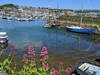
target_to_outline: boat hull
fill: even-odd
[[[67,28],[68,31],[76,32],[80,33],[84,33],[89,34],[93,33],[94,29],[77,29],[71,28]]]
[[[78,62],[76,66],[76,71],[79,75],[97,75],[97,73],[100,73],[100,67],[99,66],[95,64],[91,64],[90,62],[82,61],[80,62]],[[90,73],[91,74],[89,74],[89,73]]]

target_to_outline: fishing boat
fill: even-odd
[[[79,75],[100,75],[100,66],[95,65],[88,62],[82,61],[78,63],[76,67],[76,70]]]
[[[8,37],[6,32],[0,32],[0,44],[3,44],[8,42]]]
[[[79,26],[71,25],[73,26],[68,26],[66,27],[68,31],[77,32],[81,33],[85,33],[89,34],[93,33],[95,29],[93,28],[82,27],[81,25],[83,20],[83,15],[82,17],[83,13],[82,15],[83,11],[83,7],[84,3],[83,5],[83,0],[82,1],[82,11],[81,16],[80,25]]]

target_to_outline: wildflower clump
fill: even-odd
[[[23,55],[22,62],[23,64],[20,70],[18,71],[17,72],[18,67],[15,67],[18,65],[13,63],[13,62],[16,52],[14,49],[14,45],[12,44],[10,45],[11,49],[11,52],[9,53],[7,58],[2,62],[0,62],[0,70],[1,72],[5,72],[9,74],[20,75],[66,75],[64,74],[70,75],[72,71],[71,67],[66,67],[68,68],[64,69],[64,64],[61,60],[60,63],[59,61],[58,68],[56,68],[49,64],[48,59],[49,61],[49,57],[48,53],[47,48],[46,46],[43,46],[41,51],[39,55],[39,57],[37,57],[37,55],[33,46],[31,45],[29,46],[28,51],[27,53]],[[72,75],[76,75],[74,72]]]

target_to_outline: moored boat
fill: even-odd
[[[50,28],[51,26],[51,24],[49,23],[47,23],[45,24],[44,25],[45,28]]]
[[[82,0],[82,7],[81,14],[80,25],[78,26],[74,26],[76,25],[68,27],[67,26],[67,30],[75,32],[84,33],[90,34],[94,32],[95,29],[94,28],[90,28],[84,27],[81,26],[83,21],[83,10],[84,0]]]
[[[81,62],[79,62],[76,67],[76,70],[79,75],[96,75],[100,74],[100,67],[96,65],[83,61]]]
[[[8,37],[6,32],[0,32],[0,44],[3,44],[8,42]]]
[[[72,27],[67,27],[67,30],[70,31],[74,32],[85,33],[89,34],[93,33],[95,29],[91,28],[82,27],[76,26],[70,26]]]

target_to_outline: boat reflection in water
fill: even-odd
[[[85,40],[93,40],[94,36],[93,38],[93,35],[85,34],[79,33],[75,33],[68,31],[67,35],[70,37],[78,39],[79,38]]]
[[[91,56],[91,52],[93,54],[94,53],[95,55],[96,50],[92,49],[92,46],[97,46],[93,43],[100,44],[100,42],[97,42],[100,40],[95,40],[95,36],[97,35],[91,34],[92,35],[88,34],[76,33],[75,33],[68,31],[67,30],[67,35],[66,33],[67,37],[71,37],[77,40],[77,42],[76,42],[72,45],[77,44],[77,46],[76,50],[71,50],[67,51],[66,50],[64,54],[67,55],[68,55],[68,54],[72,56],[72,55],[79,56],[85,56],[90,54]],[[86,41],[88,44],[85,45]],[[96,39],[97,39],[97,38],[96,37]],[[88,43],[88,42],[89,42],[90,43]],[[76,51],[77,51],[77,52],[76,53]]]

